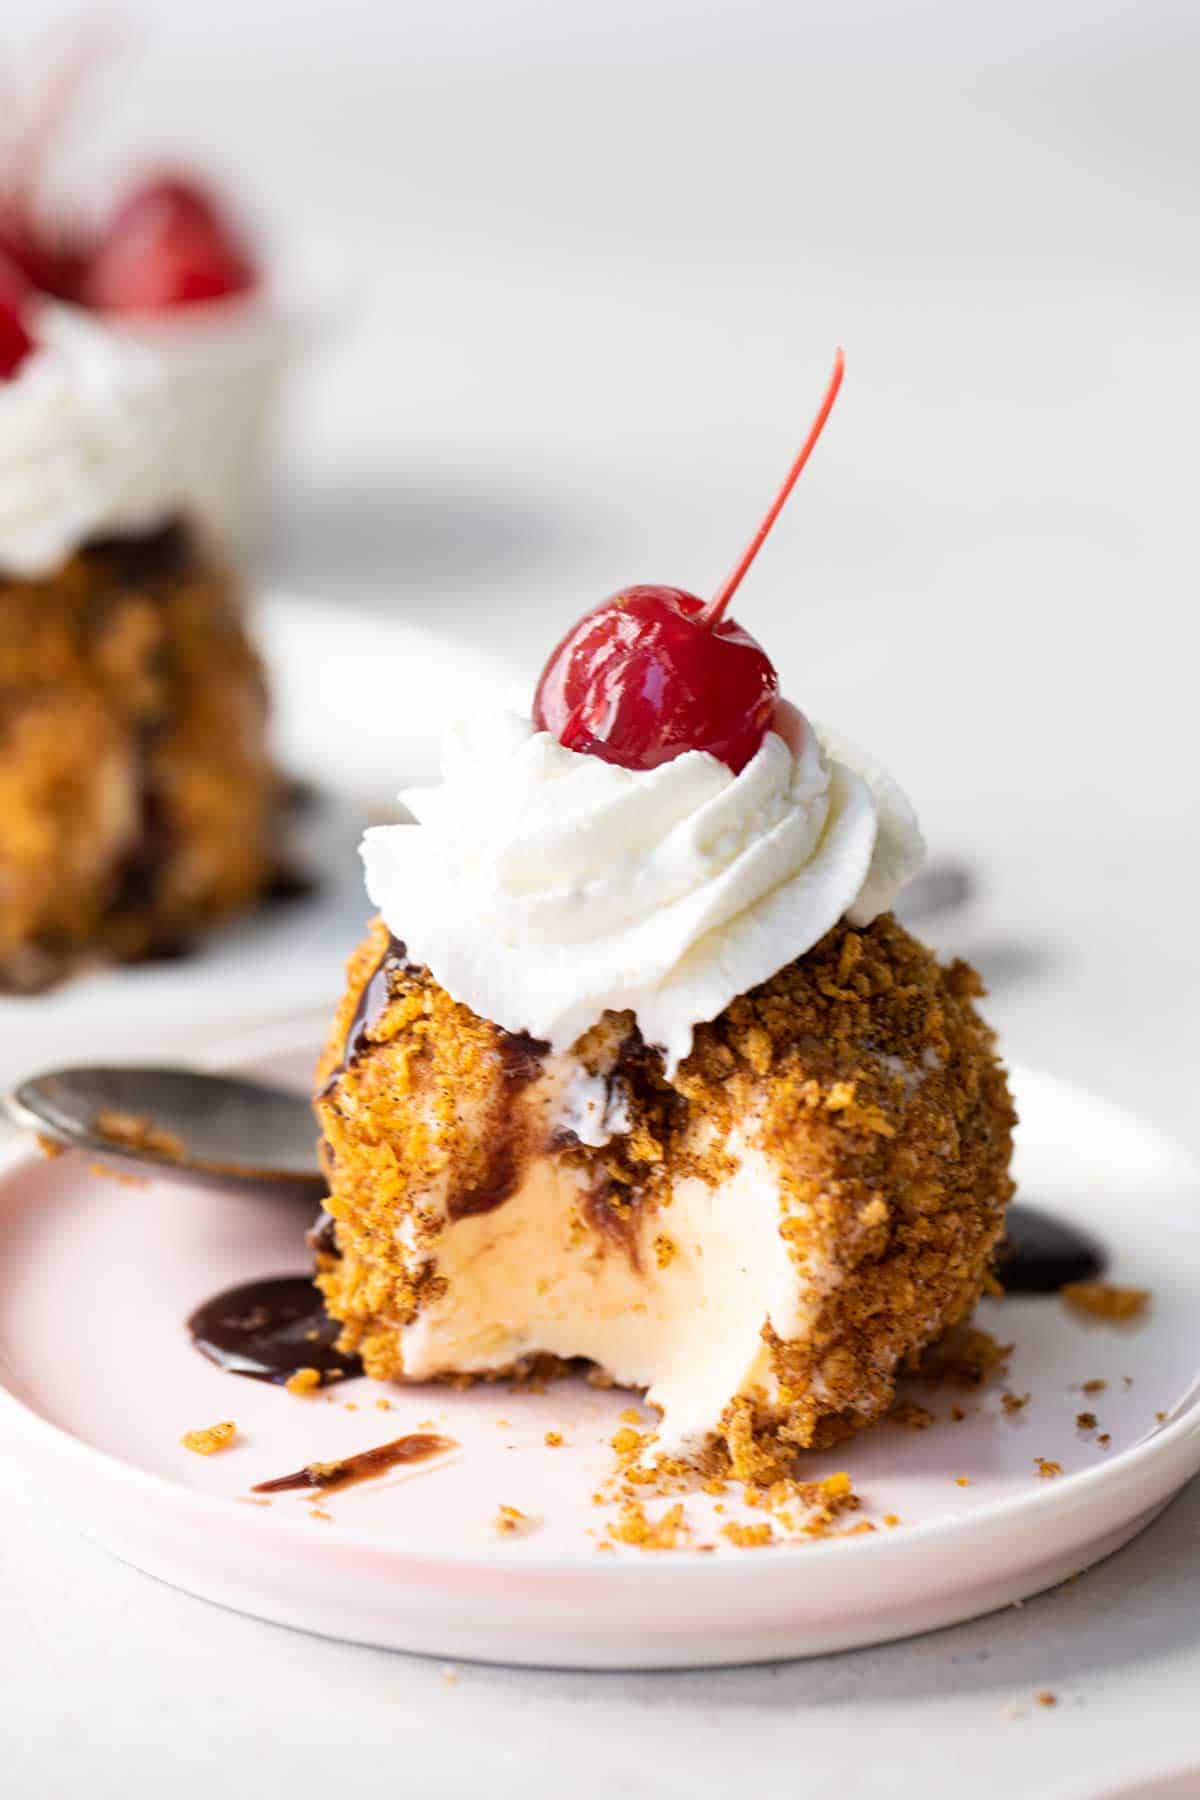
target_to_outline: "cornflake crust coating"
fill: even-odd
[[[247,907],[264,893],[276,873],[281,794],[266,748],[266,692],[260,665],[243,629],[240,593],[230,572],[207,556],[183,524],[173,524],[150,536],[93,543],[76,554],[52,580],[0,580],[0,988],[34,990],[93,958],[131,960],[176,947],[197,929]]]
[[[318,1279],[346,1350],[360,1352],[369,1374],[394,1381],[520,1374],[582,1355],[664,1406],[664,1449],[748,1480],[772,1480],[804,1449],[824,1447],[877,1420],[892,1404],[897,1375],[948,1329],[967,1318],[986,1285],[1013,1185],[1008,1174],[1014,1111],[991,1033],[974,1008],[980,978],[962,962],[944,968],[888,914],[863,930],[839,924],[815,948],[696,1031],[694,1049],[668,1085],[659,1052],[643,1043],[631,1014],[607,1014],[565,1058],[481,1019],[446,993],[376,922],[348,966],[349,984],[317,1073],[332,1230],[317,1253]]]

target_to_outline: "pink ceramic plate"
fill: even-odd
[[[138,1568],[219,1603],[313,1632],[446,1656],[590,1668],[734,1663],[813,1654],[894,1638],[964,1619],[1041,1590],[1116,1549],[1147,1524],[1200,1463],[1200,1172],[1156,1133],[1092,1098],[1026,1070],[1015,1077],[1022,1120],[1018,1168],[1026,1197],[1086,1224],[1114,1250],[1114,1277],[1154,1291],[1148,1320],[1132,1329],[1082,1323],[1055,1299],[985,1304],[979,1321],[1015,1347],[1007,1375],[972,1393],[913,1391],[937,1422],[923,1431],[890,1423],[812,1464],[813,1476],[848,1469],[874,1534],[748,1551],[726,1542],[709,1496],[687,1501],[697,1541],[718,1543],[715,1553],[596,1550],[614,1510],[591,1501],[611,1461],[607,1444],[631,1396],[564,1382],[539,1395],[490,1388],[389,1390],[364,1380],[306,1399],[218,1371],[192,1350],[183,1323],[195,1305],[233,1282],[304,1269],[303,1218],[288,1204],[99,1179],[74,1160],[12,1154],[0,1173],[0,1436],[7,1470],[20,1469],[86,1533]],[[459,1442],[451,1455],[321,1499],[282,1494],[269,1507],[246,1503],[253,1482],[384,1442],[428,1423]],[[267,1076],[304,1084],[315,1055],[310,1032],[255,1042],[234,1060]],[[228,1418],[239,1426],[235,1447],[206,1459],[180,1447],[184,1431]],[[518,1507],[535,1525],[526,1535],[499,1537],[493,1527],[499,1505]],[[1032,1396],[1016,1413],[1002,1407],[1004,1390]],[[1061,1476],[1039,1476],[1038,1457],[1061,1463]],[[1098,1414],[1096,1431],[1076,1427],[1081,1410]],[[1080,1384],[1096,1378],[1108,1386],[1085,1397]]]

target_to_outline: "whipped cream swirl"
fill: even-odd
[[[525,1030],[565,1050],[608,1009],[633,1009],[645,1040],[665,1047],[669,1073],[690,1050],[694,1028],[811,947],[843,916],[863,925],[886,909],[922,861],[923,845],[912,807],[870,759],[806,726],[798,755],[774,732],[739,775],[705,752],[689,752],[652,771],[630,771],[566,749],[523,719],[507,713],[480,717],[452,731],[444,751],[442,785],[402,795],[418,823],[374,828],[362,843],[368,892],[389,926],[452,996],[510,1031]]]
[[[36,345],[10,381],[0,381],[0,576],[35,578],[51,576],[89,537],[140,533],[161,525],[178,503],[163,383],[157,360],[74,309],[48,303],[39,309],[33,324]]]

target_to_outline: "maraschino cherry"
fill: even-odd
[[[258,271],[240,232],[213,196],[192,179],[162,175],[136,188],[118,207],[95,248],[83,284],[83,299],[90,305],[113,312],[153,312],[244,293],[256,284]]]
[[[687,751],[708,751],[737,773],[754,757],[768,731],[775,728],[798,751],[802,724],[799,713],[780,697],[777,673],[759,642],[724,614],[793,488],[826,423],[842,381],[845,360],[839,348],[824,398],[808,435],[764,519],[721,588],[709,602],[676,587],[641,585],[626,588],[585,615],[553,650],[539,681],[534,699],[533,722],[568,748],[632,770],[651,770]]]

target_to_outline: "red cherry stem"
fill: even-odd
[[[760,525],[736,564],[715,596],[697,617],[697,624],[709,630],[718,624],[791,493],[825,426],[841,385],[844,372],[844,354],[840,346],[836,352],[833,370],[822,401],[806,439]]]
[[[86,17],[75,26],[72,38],[50,67],[41,91],[12,148],[7,176],[8,202],[16,215],[25,225],[32,221],[50,153],[61,139],[83,89],[98,67],[117,50],[121,37],[116,21],[102,16]]]

